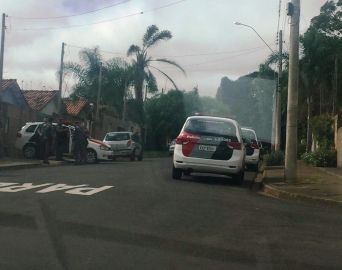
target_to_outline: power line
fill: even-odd
[[[20,17],[12,16],[10,17],[16,19],[21,20],[42,20],[59,19],[73,17],[80,16],[88,14],[95,13],[99,11],[117,6],[125,3],[131,1],[129,0],[124,0],[124,1],[106,6],[98,9],[86,11],[81,13],[74,14],[68,15],[59,16],[49,17]]]
[[[186,0],[181,0],[167,4],[154,8],[147,10],[133,13],[123,16],[115,18],[100,21],[96,22],[82,24],[74,25],[69,25],[57,27],[36,28],[23,28],[15,29],[15,31],[40,31],[55,30],[69,28],[83,27],[93,25],[101,24],[115,21],[130,17],[141,15],[142,15],[146,13],[152,12],[182,3],[183,2],[188,1]]]
[[[171,57],[175,58],[180,57],[187,57],[206,56],[216,55],[229,54],[238,53],[252,51],[261,49],[265,48],[264,46],[261,46],[257,47],[240,50],[232,51],[221,51],[206,53],[191,54],[177,55],[153,55],[156,57]],[[101,49],[100,51],[106,53],[117,55],[122,55],[126,56],[126,53],[122,52],[116,52],[104,50]],[[67,46],[82,49],[91,49],[89,48],[80,46],[69,44],[65,45]]]

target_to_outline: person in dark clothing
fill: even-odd
[[[55,142],[56,160],[58,161],[62,161],[63,159],[63,153],[64,147],[67,141],[67,130],[63,125],[63,121],[64,120],[60,119],[59,120],[55,130]]]
[[[52,143],[53,136],[52,131],[52,118],[45,117],[44,120],[44,122],[39,129],[40,141],[40,145],[41,157],[43,161],[44,164],[49,164],[48,157],[49,157]]]
[[[86,150],[88,143],[88,135],[86,131],[83,127],[83,125],[81,126],[79,122],[75,122],[75,129],[73,134],[74,154],[75,161],[75,165],[86,163],[87,160],[86,155]]]

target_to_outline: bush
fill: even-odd
[[[285,157],[283,152],[281,151],[274,151],[264,156],[264,161],[266,166],[280,166],[284,165]]]
[[[337,154],[335,150],[324,150],[322,149],[315,152],[302,154],[301,159],[307,163],[308,164],[318,167],[336,167],[337,163]]]

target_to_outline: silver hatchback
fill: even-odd
[[[110,145],[112,150],[113,150],[114,158],[119,157],[129,157],[131,161],[137,160],[141,161],[143,158],[142,144],[136,139],[134,139],[134,134],[131,132],[110,132],[105,135],[103,142],[108,144]]]

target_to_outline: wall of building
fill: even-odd
[[[20,153],[14,147],[16,139],[16,134],[26,122],[31,122],[36,121],[37,117],[35,112],[28,108],[23,108],[11,104],[3,103],[1,105],[2,109],[1,114],[1,122],[2,124],[1,133],[3,140],[3,146],[6,156],[16,156]]]

